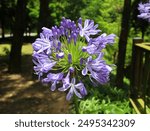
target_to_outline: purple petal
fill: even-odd
[[[56,88],[56,81],[52,83],[54,84],[51,85],[51,91],[54,91]]]
[[[82,48],[82,51],[85,51],[89,53],[87,54],[95,54],[97,49],[97,47],[93,44]]]
[[[74,88],[73,87],[74,92],[77,97],[82,98],[82,95]]]
[[[58,42],[58,45],[57,50],[60,51],[61,51],[61,42]]]
[[[140,13],[140,15],[138,15],[138,17],[149,21],[147,22],[150,22],[150,1],[146,3],[143,3],[145,4],[140,3],[138,9]]]
[[[72,78],[71,83],[71,84],[75,85],[76,80],[74,79],[76,78]]]
[[[55,82],[53,81],[57,81],[62,80],[63,76],[63,73],[59,73],[55,74],[53,73],[49,73],[47,76],[47,77],[49,80]]]
[[[101,31],[96,29],[98,26],[99,25],[95,25],[94,27],[94,21],[92,20],[86,19],[88,20],[85,20],[83,29],[82,26],[79,22],[78,24],[80,31],[79,33],[82,38],[84,36],[89,43],[90,40],[90,35],[95,35],[99,32]]]
[[[66,97],[66,101],[67,99],[68,101],[72,98],[73,94],[73,88],[70,88],[70,89]]]
[[[50,63],[44,63],[42,70],[42,71],[46,73],[52,69],[52,68],[56,63],[57,62],[52,62]]]
[[[61,91],[64,91],[68,89],[69,87],[70,89],[70,71],[69,71],[66,77],[62,80],[63,84],[63,87],[62,87],[57,90]]]
[[[51,80],[48,78],[44,78],[42,81],[42,83],[49,83]]]
[[[82,71],[82,75],[84,76],[87,75],[88,70],[86,66]]]
[[[62,59],[64,56],[64,52],[59,52],[61,53],[56,54],[56,56],[59,60],[60,57]]]
[[[65,91],[69,89],[70,88],[70,84],[65,84],[67,85],[62,85],[64,86],[57,89],[60,91]]]
[[[74,71],[74,67],[70,67],[69,70],[72,74]]]
[[[78,23],[82,25],[82,18],[79,18],[78,21]]]
[[[53,31],[45,27],[43,27],[42,30],[43,30],[43,34],[49,34],[49,36],[53,36],[52,32]]]
[[[40,50],[42,47],[42,45],[38,43],[37,42],[36,40],[32,45],[33,49],[36,51]]]
[[[102,85],[107,83],[109,80],[109,74],[108,70],[103,69],[102,71],[103,72],[97,73],[93,71],[91,74],[93,78],[101,84],[102,84]]]
[[[79,83],[75,85],[75,88],[79,89],[81,94],[84,96],[87,95],[87,91],[83,83]]]
[[[82,59],[84,58],[80,58],[80,65],[83,65],[84,60]]]

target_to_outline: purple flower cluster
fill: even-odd
[[[150,21],[150,0],[149,2],[144,4],[140,3],[138,9],[140,11],[140,15],[138,15],[138,17],[144,19],[148,20],[149,23]]]
[[[50,29],[43,27],[42,29],[42,33],[40,33],[40,38],[37,38],[33,44],[32,43],[33,49],[33,56],[34,70],[37,75],[42,82],[50,85],[51,92],[57,89],[60,91],[68,91],[66,98],[68,100],[70,100],[74,94],[78,97],[81,98],[88,94],[85,86],[82,80],[85,76],[89,76],[88,78],[93,82],[97,82],[101,84],[106,84],[109,80],[109,75],[112,69],[103,59],[102,60],[103,56],[102,49],[106,47],[106,45],[114,43],[115,34],[108,35],[104,34],[99,35],[100,30],[96,28],[99,26],[95,25],[93,20],[86,19],[83,24],[80,17],[77,23],[69,19],[63,18],[59,27],[55,26]]]

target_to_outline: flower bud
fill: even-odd
[[[71,63],[72,63],[72,55],[70,54],[68,54],[68,62]]]

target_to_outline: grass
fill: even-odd
[[[11,45],[7,43],[8,44],[0,44],[0,56],[5,56],[9,54],[10,53]],[[24,43],[24,45],[22,47],[22,55],[31,55],[33,51],[31,43]]]

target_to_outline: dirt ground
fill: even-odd
[[[66,101],[65,96],[66,94],[61,92],[55,91],[56,92],[51,92],[48,86],[45,86],[40,83],[37,79],[33,79],[32,76],[31,61],[32,63],[31,57],[26,57],[27,59],[22,58],[26,61],[23,62],[30,61],[29,67],[23,67],[23,69],[25,69],[23,73],[19,75],[17,74],[11,74],[7,73],[7,64],[0,62],[0,114],[64,114],[69,113],[69,111],[70,105],[68,101]]]

